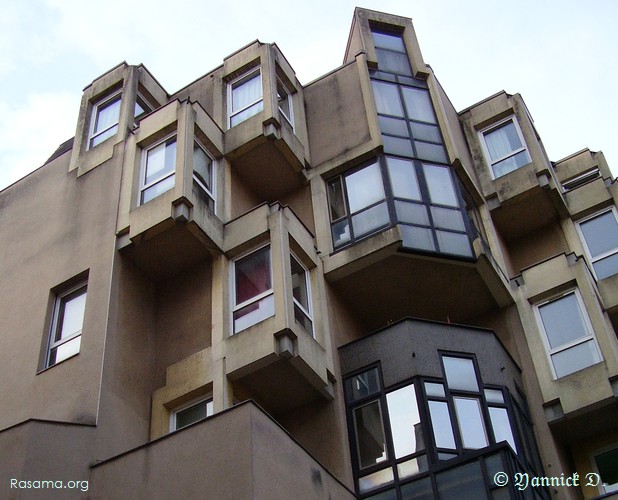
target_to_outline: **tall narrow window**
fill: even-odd
[[[293,114],[292,97],[290,92],[288,89],[278,77],[277,80],[277,93],[278,107],[280,111],[293,127]]]
[[[61,293],[55,298],[53,317],[47,354],[46,367],[52,366],[79,353],[81,342],[81,337],[85,308],[87,292],[87,285],[83,283]]]
[[[274,298],[272,284],[270,247],[267,246],[235,261],[234,266],[234,276],[233,280],[234,290],[233,325],[235,334],[274,315]]]
[[[174,187],[175,179],[176,157],[176,137],[172,137],[152,147],[144,152],[142,163],[140,198],[140,204],[146,203]]]
[[[249,73],[230,83],[228,87],[228,104],[229,126],[232,127],[242,122],[255,115],[263,110],[263,101],[261,71],[258,69]]]
[[[294,316],[296,321],[309,333],[313,335],[313,321],[311,311],[310,286],[308,272],[305,268],[294,256],[290,255],[290,259],[292,279],[292,288],[294,308]]]
[[[509,119],[482,131],[481,132],[486,157],[490,165],[494,178],[500,177],[509,173],[531,162],[524,140],[517,121],[513,118]]]
[[[194,141],[193,156],[193,180],[203,198],[205,198],[210,208],[214,211],[215,205],[214,162],[203,147],[198,143]]]
[[[582,301],[578,291],[574,290],[556,299],[551,300],[537,306],[538,316],[541,327],[544,333],[546,346],[555,378],[560,378],[602,361],[593,333],[590,321],[585,313]]]
[[[611,209],[595,215],[580,222],[579,227],[585,243],[585,247],[597,279],[601,280],[613,275],[618,274],[618,223],[615,208]]]
[[[121,94],[118,93],[100,102],[95,105],[92,114],[88,144],[88,148],[94,147],[117,133],[120,113],[121,99]]]

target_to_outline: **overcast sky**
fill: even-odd
[[[263,42],[277,42],[303,85],[341,65],[355,5],[412,18],[425,61],[431,65],[457,110],[461,110],[503,89],[523,96],[551,160],[558,160],[583,148],[604,152],[615,176],[618,172],[618,145],[616,121],[618,114],[618,0],[569,1],[427,0],[320,0],[290,2],[267,0],[212,2],[205,0],[141,1],[121,0],[93,1],[71,0],[0,0],[0,190],[43,164],[58,145],[74,135],[82,89],[94,79],[123,60],[131,64],[143,63],[170,94],[221,64],[223,58],[256,38]]]

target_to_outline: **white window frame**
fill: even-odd
[[[86,304],[84,304],[84,309],[82,312],[82,329],[74,332],[69,336],[56,341],[55,339],[58,335],[59,331],[61,327],[60,320],[64,312],[67,297],[75,294],[75,298],[82,295],[86,295],[87,301],[87,281],[82,281],[77,284],[57,294],[54,300],[53,314],[51,327],[49,332],[48,343],[46,351],[45,369],[56,365],[79,354],[80,350],[59,361],[51,362],[51,354],[53,350],[64,345],[82,335],[83,327],[83,321],[85,316]],[[80,341],[80,349],[81,347],[81,339]]]
[[[292,93],[287,86],[278,76],[276,80],[277,82],[277,86],[281,86],[287,95],[287,99],[289,108],[289,117],[279,105],[279,98],[278,100],[279,92],[277,88],[277,93],[278,109],[282,115],[291,126],[294,130],[294,117],[293,106]]]
[[[206,155],[211,161],[211,189],[209,189],[197,178],[195,174],[195,169],[193,172],[193,179],[198,185],[213,201],[214,211],[216,215],[216,165],[217,167],[216,161],[213,156],[209,153],[208,149],[201,144],[195,137],[194,139],[194,144],[198,146]]]
[[[267,318],[248,326],[237,332],[235,329],[234,320],[234,313],[239,310],[253,303],[258,302],[269,296],[274,295],[272,248],[271,248],[270,242],[250,250],[237,257],[232,261],[230,281],[231,281],[231,295],[233,307],[230,317],[231,323],[231,335],[234,335],[243,331],[263,321]],[[265,248],[268,248],[271,288],[239,304],[236,304],[236,263],[244,258]]]
[[[118,91],[100,100],[93,106],[91,115],[87,145],[87,150],[94,148],[117,133],[119,124],[120,114],[122,103],[122,92]],[[102,130],[95,132],[95,126],[98,120],[99,109],[113,102],[114,101],[119,101],[118,119],[111,125]],[[96,145],[92,145],[92,140],[114,128],[115,127],[117,131]]]
[[[577,221],[576,225],[578,233],[583,244],[587,260],[590,264],[590,269],[596,279],[599,279],[594,268],[594,263],[602,260],[618,253],[618,246],[612,250],[599,255],[593,258],[588,246],[588,242],[587,242],[582,229],[580,225],[600,216],[610,212],[612,213],[617,223],[618,223],[618,213],[615,206],[612,206],[607,209],[602,210],[592,215]]]
[[[572,375],[575,371],[562,377],[558,377],[553,363],[552,356],[565,351],[582,344],[592,341],[594,347],[599,358],[598,361],[581,369],[584,369],[603,361],[603,357],[600,349],[586,308],[578,288],[573,288],[561,294],[534,305],[534,311],[538,326],[540,330],[551,372],[554,380]],[[552,349],[547,332],[544,325],[540,311],[540,308],[545,305],[562,299],[571,294],[574,294],[578,304],[580,313],[587,335],[581,337],[559,346]]]
[[[310,333],[315,339],[315,326],[312,309],[313,309],[312,301],[311,288],[311,276],[309,271],[305,265],[302,262],[294,253],[290,252],[290,257],[295,260],[304,271],[306,280],[306,289],[308,306],[308,310],[292,295],[293,304],[299,307],[302,312],[304,313],[311,323],[311,331],[307,333]]]
[[[229,82],[227,88],[228,129],[243,122],[236,123],[238,124],[232,126],[232,118],[250,108],[263,100],[264,95],[261,68],[259,67],[253,68],[240,76]],[[260,84],[260,97],[238,110],[233,110],[233,89],[243,80],[251,80],[257,72]]]
[[[514,171],[519,169],[517,169],[510,171],[500,176],[497,176],[494,171],[494,165],[495,165],[521,152],[525,151],[528,158],[528,162],[531,162],[531,159],[528,147],[515,114],[510,116],[493,124],[479,131],[479,137],[483,151],[484,156],[490,172],[492,179],[496,179]],[[512,122],[522,145],[519,149],[514,150],[507,154],[497,159],[492,161],[486,141],[485,136],[495,130],[500,128],[509,122]]]
[[[177,427],[177,419],[178,413],[198,405],[202,403],[206,403],[206,418],[212,416],[214,412],[212,406],[213,398],[212,394],[192,400],[173,409],[170,413],[169,431],[172,432],[179,430]],[[183,429],[189,425],[202,421],[204,419],[201,419],[180,428]],[[208,403],[211,403],[210,412],[209,411]]]
[[[175,162],[174,169],[169,173],[162,174],[161,176],[148,183],[145,182],[146,170],[147,166],[148,152],[173,138],[176,140],[176,148],[177,146],[177,135],[175,131],[161,140],[143,149],[141,153],[139,188],[137,204],[139,206],[149,202],[142,202],[142,196],[144,191],[171,176],[175,176],[177,164],[175,157]]]

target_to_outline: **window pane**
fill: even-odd
[[[144,184],[147,185],[159,178],[174,171],[175,170],[176,150],[176,137],[164,142],[147,151],[146,168]]]
[[[601,260],[596,261],[593,265],[596,274],[598,279],[601,280],[618,273],[618,253]]]
[[[328,195],[330,211],[331,221],[334,221],[346,215],[346,212],[341,181],[341,177],[337,177],[337,178],[328,183]]]
[[[358,455],[359,465],[361,469],[381,462],[387,459],[387,453],[385,443],[384,433],[379,402],[377,400],[354,410],[354,422]]]
[[[352,225],[354,230],[354,234],[356,238],[360,237],[389,224],[390,220],[386,203],[382,203],[378,205],[364,211],[363,211],[352,217]]]
[[[234,333],[239,332],[274,315],[274,295],[271,294],[238,310],[233,313],[234,327]]]
[[[142,196],[141,203],[143,204],[148,202],[162,194],[173,188],[175,184],[175,175],[170,175],[170,176],[155,184],[148,188],[143,191]]]
[[[232,127],[240,123],[257,114],[263,110],[263,101],[260,101],[231,117],[231,122],[230,124]]]
[[[395,205],[397,219],[399,222],[429,226],[429,219],[425,205],[414,203],[410,203],[396,200]]]
[[[375,47],[383,48],[405,53],[406,51],[402,38],[400,34],[383,33],[373,31],[372,35]]]
[[[473,449],[477,449],[482,448],[488,445],[488,441],[480,406],[479,399],[454,397],[454,403],[461,436],[464,448]]]
[[[349,224],[348,220],[343,220],[332,225],[332,229],[333,243],[335,248],[346,243],[350,240],[350,233]]]
[[[521,148],[522,144],[514,124],[511,120],[493,130],[484,133],[484,136],[487,147],[492,163],[496,160],[508,155],[514,151]]]
[[[91,139],[91,147],[93,147],[99,144],[108,138],[116,134],[117,132],[118,127],[119,126],[115,125]]]
[[[51,366],[60,362],[70,357],[79,353],[80,349],[81,339],[81,335],[74,338],[57,347],[50,350],[50,356],[48,365]]]
[[[407,125],[405,120],[401,119],[387,117],[383,116],[379,116],[380,130],[381,128],[382,133],[392,135],[403,137],[409,137],[409,133]]]
[[[501,390],[493,389],[485,389],[484,391],[485,397],[488,403],[499,403],[503,404],[505,402],[503,393]]]
[[[452,390],[464,390],[478,392],[479,390],[474,365],[472,359],[444,356],[442,358],[444,364],[444,368],[448,386]]]
[[[369,497],[365,497],[365,500],[397,500],[397,494],[395,489],[392,489],[385,491]]]
[[[440,498],[448,499],[455,498],[459,500],[477,500],[485,498],[487,496],[483,477],[479,462],[475,461],[453,469],[448,470],[436,475],[436,481]]]
[[[430,476],[422,479],[406,484],[401,487],[402,500],[434,500],[435,498],[433,491]]]
[[[432,218],[435,226],[439,228],[455,230],[461,231],[465,231],[466,229],[461,211],[438,207],[431,207]]]
[[[602,360],[597,350],[593,340],[590,340],[567,349],[552,355],[551,358],[555,369],[556,375],[559,378],[570,374],[597,363]]]
[[[278,79],[277,84],[277,92],[278,106],[286,118],[291,121],[291,103],[290,94],[280,81]]]
[[[422,472],[426,472],[429,468],[428,461],[426,455],[422,455],[402,463],[398,464],[397,468],[399,477],[401,479],[413,476],[418,474]]]
[[[503,472],[508,469],[506,469],[500,453],[483,457],[487,471],[487,474],[491,485],[495,485],[494,478],[495,474],[499,472]]]
[[[443,384],[437,383],[425,382],[425,391],[428,396],[441,397],[445,397],[445,392]]]
[[[396,85],[376,81],[372,81],[372,84],[378,113],[392,115],[402,117],[404,116],[402,105]]]
[[[492,427],[494,434],[496,443],[503,441],[507,441],[515,452],[517,453],[517,449],[515,443],[507,411],[505,408],[489,407],[489,410]]]
[[[412,148],[412,144],[409,139],[405,138],[401,138],[383,135],[384,151],[385,153],[394,154],[398,155],[411,157],[415,156]]]
[[[618,491],[618,448],[595,455],[594,459],[603,484],[603,487],[606,493]]]
[[[313,334],[312,321],[310,317],[294,302],[294,315],[295,319],[308,333]]]
[[[494,175],[496,178],[507,174],[527,164],[531,161],[527,151],[522,151],[518,153],[494,164],[492,168],[493,168]]]
[[[212,162],[210,158],[200,146],[194,143],[193,156],[193,170],[194,176],[209,190],[213,189],[211,181],[212,177]]]
[[[380,391],[380,383],[377,368],[373,368],[351,378],[346,380],[346,389],[349,402],[353,402],[357,400],[376,393]]]
[[[85,307],[87,293],[84,290],[84,292],[65,301],[61,305],[64,311],[61,311],[61,326],[55,340],[59,340],[73,336],[82,330]]]
[[[408,87],[401,87],[406,108],[409,117],[413,119],[432,123],[436,123],[432,105],[428,90],[419,89]]]
[[[440,231],[436,231],[439,249],[440,252],[463,256],[472,256],[472,252],[469,240],[465,234]]]
[[[435,251],[435,245],[432,231],[426,228],[412,226],[402,225],[401,229],[403,237],[403,246],[414,249],[430,251]]]
[[[394,480],[393,470],[389,466],[389,468],[381,470],[363,477],[359,477],[359,488],[361,492],[366,492],[377,488],[381,486],[389,483]]]
[[[212,414],[212,401],[202,401],[176,413],[176,428],[177,430],[204,419],[208,416]]]
[[[413,383],[412,384],[387,394],[387,403],[394,447],[395,458],[399,458],[425,449],[418,407]]]
[[[585,325],[578,299],[574,292],[543,305],[538,308],[547,337],[551,348],[554,349],[570,342],[590,335],[590,333]]]
[[[292,275],[292,288],[293,296],[298,302],[302,306],[309,312],[308,289],[306,271],[305,269],[294,257],[290,256],[291,269]]]
[[[439,130],[437,126],[414,122],[410,122],[410,125],[414,139],[423,141],[427,141],[439,143],[443,141],[442,140]]]
[[[120,106],[122,97],[118,96],[108,102],[97,107],[97,114],[94,129],[94,135],[108,128],[113,125],[118,123],[119,119]]]
[[[376,163],[362,169],[346,176],[345,179],[350,211],[352,213],[356,212],[372,204],[384,199],[384,189],[381,175],[379,165]]]
[[[436,447],[440,448],[455,449],[455,443],[449,410],[446,402],[434,401],[429,401],[429,408],[432,426]]]
[[[386,157],[387,165],[393,193],[395,197],[420,201],[422,199],[413,162],[411,161],[399,159],[391,157]]]
[[[271,289],[272,288],[270,262],[270,247],[265,247],[235,262],[235,280],[236,306],[254,297]]]
[[[381,71],[403,75],[412,75],[411,69],[407,54],[398,52],[394,52],[387,50],[376,48],[376,54],[378,61],[378,66]]]
[[[429,191],[430,197],[432,203],[447,205],[458,207],[458,202],[457,197],[449,169],[446,167],[440,167],[432,165],[424,164],[423,167]]]
[[[448,163],[448,159],[444,148],[442,145],[416,141],[414,143],[416,150],[418,158],[424,160],[439,162],[444,163]]]
[[[590,253],[593,258],[599,255],[618,249],[618,224],[612,211],[610,211],[596,217],[580,224],[580,226]]]
[[[246,107],[252,103],[262,98],[261,75],[259,71],[258,71],[233,84],[232,87],[232,112],[235,112]]]

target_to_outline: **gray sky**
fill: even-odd
[[[618,171],[618,144],[614,117],[618,116],[618,29],[618,3],[613,0],[570,1],[530,0],[503,2],[496,0],[363,0],[319,0],[290,2],[267,0],[238,0],[229,3],[194,0],[161,1],[108,0],[104,2],[75,0],[0,0],[0,190],[41,165],[61,143],[74,135],[82,89],[95,78],[125,59],[130,64],[144,64],[170,94],[221,64],[223,58],[256,38],[263,42],[276,42],[295,70],[302,85],[341,65],[355,5],[412,18],[425,61],[431,65],[457,110],[461,110],[501,90],[523,96],[551,160],[558,160],[583,148],[604,152],[615,176]]]

